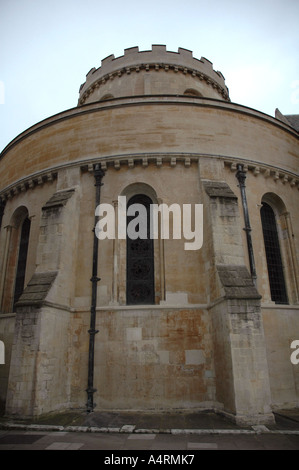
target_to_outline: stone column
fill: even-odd
[[[118,235],[117,237],[118,231],[118,219],[117,215],[118,207],[118,201],[114,199],[113,203],[115,215],[115,236],[113,240],[113,263],[112,284],[112,305],[117,305],[119,304],[118,299]]]
[[[290,279],[290,283],[293,287],[292,300],[294,304],[299,304],[299,271],[298,264],[296,256],[296,249],[294,241],[294,233],[292,225],[291,217],[289,212],[286,212],[280,216],[284,219],[287,235],[287,239],[289,255],[288,260],[289,258]]]
[[[166,298],[166,292],[165,271],[165,259],[164,240],[162,231],[163,229],[161,218],[159,218],[158,223],[158,231],[159,249],[159,253],[160,275],[160,302],[165,302]],[[159,205],[163,203],[162,199],[159,199],[158,202]]]

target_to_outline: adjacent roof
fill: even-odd
[[[299,132],[299,115],[284,115],[278,110],[280,109],[276,109],[275,112],[275,118],[276,118],[287,124],[292,127],[298,132]]]
[[[299,115],[285,115],[286,119],[290,122],[291,126],[299,132]]]

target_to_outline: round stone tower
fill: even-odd
[[[0,368],[0,399],[6,403],[6,415],[29,417],[71,408],[88,409],[106,409],[147,410],[214,409],[241,423],[261,424],[273,421],[273,408],[298,406],[299,367],[290,362],[290,345],[299,330],[299,248],[298,197],[299,138],[296,118],[277,114],[278,119],[231,101],[223,77],[206,58],[196,59],[189,50],[167,51],[165,46],[155,45],[152,50],[139,52],[137,47],[126,49],[122,57],[110,56],[103,60],[100,68],[91,70],[80,88],[77,106],[50,117],[27,129],[6,146],[0,156],[0,339],[5,345],[6,365]],[[149,227],[154,208],[159,216],[155,231],[144,230],[136,239],[129,237],[129,224]],[[132,211],[136,204],[143,215],[137,224]],[[102,232],[96,229],[101,221]]]
[[[199,60],[193,57],[192,52],[179,47],[178,53],[167,51],[165,45],[153,45],[152,50],[139,52],[139,47],[133,47],[125,50],[123,56],[116,58],[112,54],[103,60],[100,68],[90,70],[86,77],[86,81],[80,88],[79,105],[118,97],[145,95],[188,95],[220,99],[229,101],[228,89],[225,84],[223,75],[218,71],[214,71],[211,62],[203,57]]]

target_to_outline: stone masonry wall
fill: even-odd
[[[97,320],[96,327],[99,331],[95,338],[95,378],[94,385],[97,390],[93,396],[98,409],[146,409],[151,410],[205,407],[210,408],[214,406],[215,392],[215,380],[210,318],[207,310],[196,308],[187,308],[183,309],[152,307],[117,307],[107,310],[102,308],[97,310]],[[72,406],[81,406],[86,400],[88,349],[88,337],[87,333],[89,317],[88,313],[74,314],[72,329],[72,342],[74,346],[72,360],[73,367],[72,390]]]
[[[17,304],[16,323],[12,354],[6,408],[7,415],[33,416],[52,411],[67,408],[70,400],[69,393],[70,367],[69,360],[69,346],[70,306],[74,293],[74,275],[76,244],[78,233],[78,213],[77,209],[78,195],[73,188],[69,189],[62,188],[68,181],[61,179],[59,189],[48,201],[43,207],[37,256],[37,269],[24,291]]]
[[[0,364],[0,411],[3,408],[6,400],[7,388],[9,373],[12,346],[14,334],[15,320],[15,314],[3,314],[5,315],[0,314],[0,339],[4,344],[4,364]]]

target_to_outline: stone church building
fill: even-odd
[[[223,76],[206,58],[196,59],[190,50],[167,51],[164,45],[154,45],[150,51],[139,51],[138,47],[126,49],[121,57],[110,56],[101,61],[101,67],[91,69],[80,88],[77,106],[50,117],[27,129],[6,146],[0,157],[0,339],[5,348],[5,364],[0,364],[0,397],[3,411],[7,416],[32,417],[71,409],[102,410],[154,410],[207,409],[222,413],[238,423],[273,423],[273,410],[299,407],[299,365],[291,361],[292,343],[299,338],[299,124],[298,116],[284,116],[277,109],[275,117],[232,102]],[[137,228],[150,225],[154,205],[165,209],[169,224],[168,238],[160,211],[154,238],[148,228],[144,237],[118,236],[119,221],[132,222],[133,203],[144,209]],[[114,238],[107,222],[99,236],[100,207],[114,210]],[[201,246],[192,245],[190,230],[194,237],[202,233]],[[189,233],[185,230],[185,214],[193,216]],[[199,225],[195,215],[195,207],[203,209]],[[176,222],[185,236],[173,236]],[[127,202],[120,210],[120,201]]]

